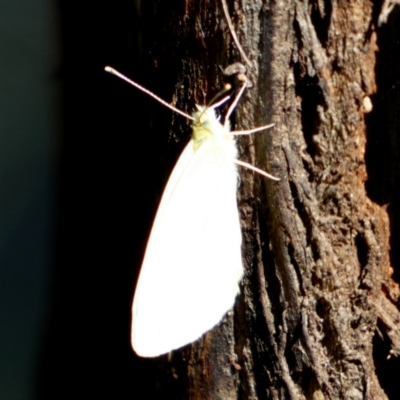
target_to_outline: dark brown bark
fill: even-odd
[[[239,199],[244,239],[243,254],[246,270],[241,293],[233,313],[229,313],[221,324],[190,347],[173,353],[172,358],[159,360],[160,369],[157,378],[161,397],[203,399],[387,399],[376,376],[373,355],[373,340],[379,320],[380,333],[390,341],[393,356],[400,352],[399,288],[391,278],[392,270],[389,255],[389,221],[385,207],[371,201],[365,187],[367,176],[365,158],[367,130],[365,118],[376,90],[375,66],[377,47],[377,11],[369,1],[274,1],[268,2],[235,0],[229,4],[237,35],[252,64],[246,71],[253,86],[248,89],[235,114],[235,129],[245,129],[273,122],[277,125],[271,131],[238,140],[242,158],[281,178],[279,184],[242,170]],[[145,56],[150,80],[176,86],[174,97],[179,108],[191,112],[195,103],[206,104],[221,87],[223,78],[220,69],[235,61],[243,61],[231,38],[220,1],[199,0],[176,3],[157,1],[144,3],[143,15],[146,22],[143,39],[144,54],[151,50],[151,57]],[[171,131],[174,137],[185,140],[180,133],[186,122],[174,116]]]

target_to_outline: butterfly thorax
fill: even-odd
[[[217,139],[223,139],[234,140],[230,132],[229,124],[225,125],[222,125],[216,115],[214,109],[209,107],[196,105],[198,111],[194,112],[193,115],[194,121],[192,127],[193,131],[192,133],[192,137],[194,145],[194,150],[198,149],[204,141],[212,138]]]

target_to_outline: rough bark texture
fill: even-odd
[[[380,320],[380,334],[390,339],[393,356],[400,352],[399,310],[396,305],[400,292],[392,277],[389,255],[389,221],[385,208],[371,201],[365,189],[367,176],[365,160],[366,138],[365,114],[371,111],[371,97],[376,92],[375,73],[377,12],[370,1],[229,1],[230,12],[240,41],[252,63],[246,70],[252,84],[235,113],[235,129],[247,129],[272,122],[276,124],[272,131],[239,140],[240,157],[281,178],[279,183],[268,181],[248,171],[241,171],[239,202],[243,224],[243,254],[246,270],[241,293],[233,313],[229,313],[221,324],[190,347],[158,360],[157,388],[160,397],[202,399],[386,399],[376,375],[373,354],[373,338]],[[154,83],[167,82],[166,94],[175,85],[175,105],[190,113],[195,103],[206,104],[222,86],[220,67],[242,60],[231,38],[220,2],[207,0],[191,1],[181,2],[154,1],[143,4],[144,29],[143,47],[149,75]],[[170,136],[185,141],[186,121],[174,116]],[[154,124],[165,122],[154,118]]]

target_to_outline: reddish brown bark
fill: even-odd
[[[272,122],[276,124],[272,131],[239,140],[242,158],[280,177],[280,183],[265,180],[251,172],[242,170],[239,199],[244,237],[243,255],[247,273],[234,312],[229,314],[220,325],[191,347],[174,353],[168,361],[164,360],[157,379],[164,396],[170,390],[174,398],[209,399],[387,399],[376,376],[373,355],[373,338],[380,320],[380,333],[391,341],[393,356],[400,352],[399,288],[393,280],[389,254],[390,227],[385,207],[371,201],[365,187],[367,176],[365,158],[367,131],[366,114],[371,111],[371,98],[376,92],[375,62],[377,49],[376,14],[372,2],[274,1],[235,1],[228,3],[237,34],[252,64],[247,73],[253,86],[248,89],[235,115],[235,129],[247,129]],[[154,1],[146,4],[143,15],[149,25],[144,29],[144,50],[152,50],[149,74],[158,81],[175,82],[177,105],[190,113],[195,103],[206,104],[221,87],[222,74],[219,69],[235,61],[243,61],[232,40],[219,1],[200,0],[174,4],[170,2]],[[171,132],[182,139],[182,120],[174,116]],[[166,374],[173,377],[175,384],[165,384]]]

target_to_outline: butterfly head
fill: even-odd
[[[229,132],[229,127],[223,126],[220,122],[213,108],[204,106],[196,105],[197,110],[193,114],[194,121],[192,125],[193,132],[192,133],[192,138],[196,149],[205,141],[211,138],[216,137],[222,137],[226,136]]]

